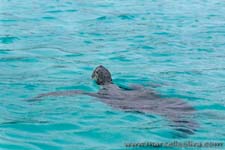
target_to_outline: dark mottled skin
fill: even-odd
[[[194,110],[190,105],[183,101],[178,99],[162,98],[157,94],[153,91],[140,86],[132,87],[131,86],[129,90],[121,88],[114,84],[113,84],[110,72],[104,67],[100,64],[93,72],[92,77],[96,82],[96,83],[102,87],[100,91],[96,93],[91,93],[77,90],[75,91],[71,91],[53,92],[39,95],[32,100],[40,99],[40,98],[48,96],[67,96],[79,94],[84,94],[95,97],[99,98],[99,100],[111,106],[116,109],[123,110],[121,111],[137,112],[149,114],[155,114],[160,115],[166,117],[170,121],[172,126],[177,130],[187,133],[194,133],[194,131],[197,127],[197,124],[191,120]]]

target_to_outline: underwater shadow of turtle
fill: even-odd
[[[142,87],[141,86],[129,87],[129,90],[120,87],[113,83],[110,71],[103,66],[101,65],[96,67],[91,76],[101,88],[97,93],[92,93],[80,90],[64,91],[53,92],[41,94],[30,100],[39,100],[44,97],[49,96],[71,96],[79,94],[83,94],[95,97],[102,102],[107,104],[114,108],[122,111],[131,112],[137,112],[145,114],[154,114],[162,116],[168,119],[170,126],[174,128],[177,131],[188,134],[194,134],[199,125],[192,119],[192,117],[195,111],[194,108],[184,101],[177,99],[167,98],[163,98],[153,90]]]

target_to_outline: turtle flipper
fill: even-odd
[[[95,93],[91,93],[80,90],[72,90],[70,91],[65,91],[51,92],[38,95],[37,96],[27,100],[25,101],[36,101],[40,100],[45,97],[49,97],[64,96],[69,96],[80,95],[80,94],[92,96],[97,97],[97,94]]]

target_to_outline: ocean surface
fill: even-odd
[[[221,0],[101,0],[42,0],[0,0],[0,150],[92,150],[131,149],[125,147],[125,143],[150,142],[183,142],[187,141],[198,142],[225,142],[225,1]],[[69,90],[84,90],[90,92],[96,92],[101,88],[91,80],[91,75],[94,68],[101,64],[111,71],[114,82],[119,85],[126,86],[133,84],[150,87],[164,97],[178,98],[192,105],[196,111],[193,118],[200,126],[193,135],[183,136],[175,136],[177,131],[170,127],[168,122],[164,117],[153,114],[146,115],[138,113],[124,112],[115,109],[101,102],[96,98],[83,95],[54,97],[47,97],[35,102],[28,102],[24,100],[46,92]]]

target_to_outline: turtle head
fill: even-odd
[[[104,66],[100,65],[101,66],[96,67],[92,74],[92,79],[94,79],[98,85],[101,85],[112,84],[112,81],[111,74],[108,69],[107,70]]]

